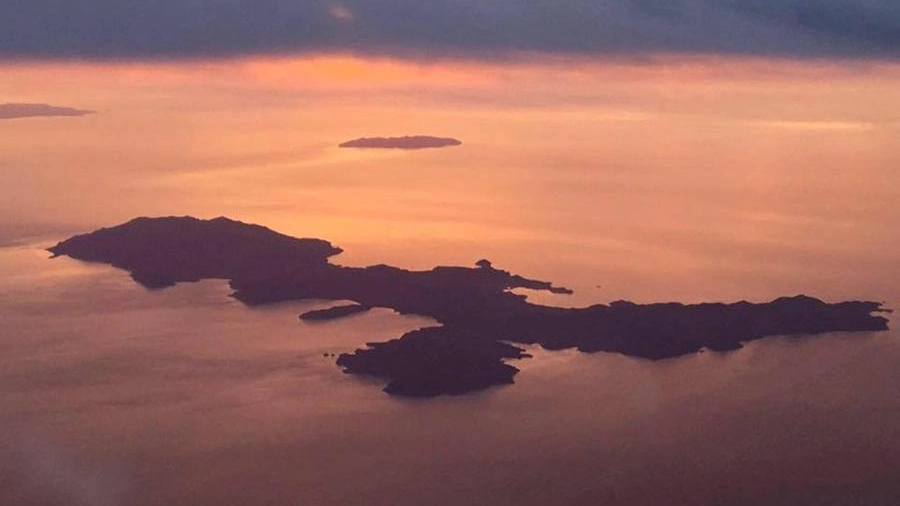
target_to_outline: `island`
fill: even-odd
[[[458,139],[420,135],[413,136],[391,137],[368,137],[360,138],[344,142],[338,145],[342,148],[398,149],[406,150],[412,150],[434,148],[438,148],[461,145],[463,143]]]
[[[94,113],[94,111],[52,105],[41,103],[0,103],[0,120],[46,117],[73,117],[89,115]]]
[[[523,349],[512,344],[536,344],[551,350],[575,348],[583,352],[613,352],[657,361],[704,350],[725,351],[740,349],[744,342],[769,336],[815,334],[838,331],[887,331],[886,311],[879,302],[855,301],[828,303],[802,294],[762,303],[751,302],[686,304],[674,303],[637,304],[625,300],[579,308],[564,308],[533,304],[512,289],[525,288],[561,294],[573,293],[569,289],[497,269],[485,258],[472,267],[438,267],[425,271],[412,271],[386,265],[347,268],[329,261],[342,250],[321,239],[298,239],[261,227],[222,217],[208,220],[191,217],[136,218],[124,224],[69,238],[48,249],[53,255],[109,264],[129,272],[136,282],[150,289],[160,289],[181,282],[212,278],[228,280],[235,298],[250,306],[290,300],[323,300],[349,301],[353,304],[304,313],[302,320],[331,320],[377,307],[433,318],[438,325],[415,330],[395,339],[339,355],[336,362],[346,373],[372,375],[385,379],[387,394],[421,397],[470,392],[511,383],[518,370],[506,361],[529,357]]]
[[[326,321],[341,318],[355,314],[363,313],[372,309],[368,306],[357,304],[349,304],[347,305],[339,305],[324,309],[305,312],[298,317],[302,320],[311,321]]]

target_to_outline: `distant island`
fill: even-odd
[[[2,103],[0,106],[0,120],[9,119],[15,119],[41,117],[72,117],[89,115],[94,113],[94,111],[78,109],[69,107],[63,107],[40,103]]]
[[[358,304],[350,304],[336,306],[325,309],[308,311],[299,316],[300,320],[313,321],[324,321],[342,318],[348,316],[355,314],[367,312],[371,307]]]
[[[414,136],[392,137],[368,137],[360,138],[344,142],[338,145],[342,148],[365,148],[414,150],[419,149],[438,148],[461,145],[462,142],[453,138],[447,138],[419,135]]]
[[[888,313],[878,302],[858,301],[829,303],[807,296],[782,297],[766,303],[642,304],[620,301],[581,308],[561,308],[533,304],[510,289],[523,288],[566,294],[572,290],[495,269],[489,260],[478,260],[476,267],[438,267],[425,271],[410,271],[383,264],[363,268],[338,266],[328,260],[342,250],[321,239],[296,239],[257,225],[251,225],[221,217],[207,221],[185,216],[158,218],[138,218],[121,225],[73,237],[48,249],[55,256],[65,255],[80,260],[106,263],[130,272],[135,281],[152,290],[183,282],[211,278],[228,279],[235,298],[249,305],[308,299],[344,300],[353,304],[304,313],[303,320],[330,320],[381,307],[434,318],[439,325],[409,332],[398,338],[339,355],[337,362],[347,373],[372,375],[386,379],[388,394],[421,397],[465,393],[512,382],[518,369],[504,361],[528,357],[523,349],[508,343],[538,344],[548,349],[576,348],[584,352],[613,352],[656,360],[707,350],[722,351],[740,349],[744,342],[768,336],[813,334],[837,331],[887,331],[888,319],[875,313]]]

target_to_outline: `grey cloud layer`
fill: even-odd
[[[249,54],[337,51],[419,57],[462,56],[501,56],[518,50],[586,55],[635,56],[648,53],[756,54],[795,57],[846,57],[890,59],[900,58],[900,1],[887,0],[348,0],[340,2],[308,0],[26,0],[0,2],[0,59],[61,58],[115,59],[231,56]]]

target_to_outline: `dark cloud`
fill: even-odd
[[[524,51],[631,57],[651,53],[751,54],[793,57],[836,57],[894,59],[900,56],[900,3],[895,0],[355,0],[338,1],[304,0],[31,0],[20,2],[0,2],[0,59],[62,58],[115,59],[236,56],[245,54],[335,51],[429,58],[446,56],[493,57]]]
[[[93,113],[93,111],[83,110],[67,107],[61,107],[38,103],[4,103],[0,105],[0,120],[36,117],[71,116],[82,116]]]

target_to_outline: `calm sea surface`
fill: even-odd
[[[42,249],[69,235],[143,215],[229,216],[293,235],[327,239],[346,250],[333,261],[349,265],[386,263],[414,269],[491,259],[497,267],[574,288],[575,296],[528,295],[543,303],[575,306],[624,299],[639,301],[761,301],[802,292],[828,300],[868,299],[900,309],[900,119],[859,92],[782,82],[778,93],[752,83],[724,85],[703,95],[654,93],[645,82],[640,101],[625,92],[579,84],[570,95],[522,87],[550,100],[507,104],[447,94],[355,96],[351,93],[269,91],[180,73],[152,90],[138,86],[138,68],[101,92],[67,90],[69,102],[99,110],[94,116],[0,122],[0,406],[0,505],[392,505],[892,505],[900,504],[900,340],[897,331],[764,339],[731,354],[705,353],[655,363],[619,355],[533,350],[513,385],[471,395],[417,401],[389,398],[378,380],[345,376],[324,353],[341,353],[432,323],[382,310],[323,324],[300,323],[296,315],[328,301],[248,308],[231,299],[224,281],[205,281],[158,291],[143,290],[116,268],[50,258]],[[459,147],[414,152],[350,151],[334,147],[350,137],[415,133],[454,136],[465,142]],[[724,103],[745,100],[746,108],[718,113],[716,96]],[[843,92],[845,108],[825,104]],[[41,73],[22,70],[20,82]]]

